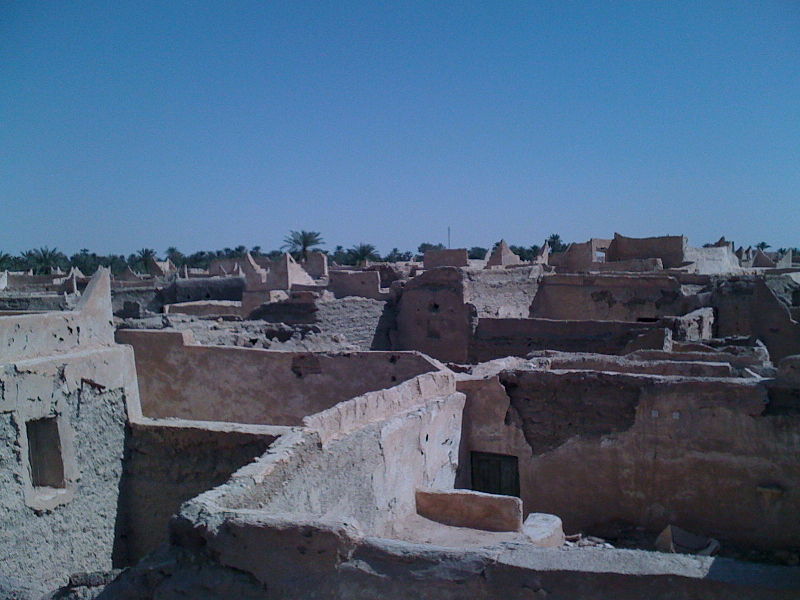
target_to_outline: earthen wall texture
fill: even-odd
[[[175,417],[189,419],[271,425],[299,425],[304,417],[366,392],[393,386],[413,377],[436,368],[428,359],[417,353],[392,352],[372,353],[305,353],[277,352],[252,348],[205,346],[185,344],[182,332],[142,330],[119,330],[117,334],[118,341],[134,345],[143,415],[156,418]]]
[[[619,354],[637,337],[657,327],[658,323],[641,323],[610,321],[567,321],[529,318],[531,319],[480,319],[469,344],[469,362],[474,364],[508,356],[524,357],[532,351],[550,349],[571,352],[587,352],[607,354]]]
[[[202,423],[169,423],[145,420],[131,425],[131,434],[127,444],[127,459],[121,487],[123,495],[123,515],[122,532],[126,540],[126,564],[134,564],[146,554],[167,541],[168,521],[178,510],[182,503],[212,488],[225,483],[233,472],[263,454],[279,435],[238,426],[231,428],[209,427]]]
[[[670,315],[681,315],[700,306],[697,296],[685,296],[678,281],[674,278],[666,276],[584,275],[554,275],[543,277],[530,308],[530,316],[539,318],[573,320],[600,320],[633,321]]]
[[[795,515],[800,506],[800,468],[797,463],[800,416],[767,412],[767,389],[753,380],[668,378],[592,372],[514,371],[501,372],[498,378],[460,383],[458,388],[467,394],[464,422],[462,460],[468,451],[497,452],[519,456],[522,497],[526,512],[550,512],[562,518],[566,532],[586,531],[603,536],[616,536],[624,526],[642,526],[656,534],[669,523],[719,539],[757,547],[789,547],[796,543],[800,529]],[[460,484],[468,484],[468,473],[459,474]]]
[[[452,267],[444,267],[425,272],[407,282],[402,291],[397,308],[397,331],[393,346],[398,349],[414,349],[425,353],[437,359],[455,362],[465,362],[469,359],[467,351],[475,312],[475,307],[465,301],[465,294],[462,270]]]
[[[386,299],[386,294],[381,292],[380,283],[380,273],[377,271],[351,271],[338,270],[329,272],[329,288],[337,298],[352,296],[379,299]]]
[[[606,262],[630,260],[634,259],[661,258],[664,268],[674,268],[682,266],[685,261],[685,252],[687,247],[686,238],[682,236],[669,236],[645,238],[631,238],[615,234],[613,239],[609,245],[606,255]]]

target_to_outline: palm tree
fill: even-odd
[[[559,234],[553,233],[546,240],[552,252],[560,252],[566,249],[566,244],[563,243]]]
[[[50,249],[49,247],[46,246],[34,249],[21,253],[29,267],[33,269],[35,273],[40,274],[48,273],[56,267],[65,266],[67,261],[66,256],[55,248]]]
[[[156,253],[154,249],[148,248],[141,248],[137,253],[137,257],[142,263],[146,263],[147,260],[151,258],[157,261]]]
[[[357,265],[362,265],[371,260],[381,260],[374,245],[365,243],[359,243],[347,251],[353,261],[354,260]]]
[[[165,254],[167,259],[177,266],[181,266],[185,261],[185,257],[175,246],[171,246],[165,250]]]
[[[284,239],[284,244],[281,249],[286,249],[297,258],[307,259],[308,251],[312,248],[325,244],[320,232],[303,230],[299,231],[292,230]]]
[[[8,253],[0,251],[0,271],[9,270],[13,264],[14,257]]]
[[[762,251],[767,250],[765,249],[771,247],[771,245],[763,241],[762,241],[757,244],[756,243],[756,248]]]

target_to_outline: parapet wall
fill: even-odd
[[[271,425],[301,425],[303,417],[322,411],[340,402],[373,391],[391,387],[439,367],[421,354],[413,352],[358,352],[337,354],[280,352],[250,348],[194,345],[189,332],[157,330],[118,330],[117,340],[134,346],[143,416],[158,418],[176,417],[185,419]]]
[[[0,317],[0,362],[13,361],[29,358],[65,353],[82,349],[113,344],[114,334],[111,311],[109,272],[103,268],[91,281],[74,310],[70,311]]]

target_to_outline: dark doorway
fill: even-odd
[[[518,460],[516,456],[479,452],[472,451],[471,456],[471,466],[472,490],[489,493],[516,496],[520,497],[520,490]]]

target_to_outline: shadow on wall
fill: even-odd
[[[396,308],[392,302],[386,302],[379,318],[375,333],[370,346],[370,350],[377,351],[387,351],[392,349],[392,344],[390,336],[390,332],[397,329],[397,317]]]
[[[185,501],[226,482],[235,471],[265,453],[278,436],[278,431],[270,433],[261,428],[208,427],[207,424],[182,421],[159,422],[155,419],[126,426],[124,463],[120,483],[112,560],[114,568],[123,568],[135,564],[148,553],[167,541],[169,520]]]

